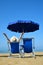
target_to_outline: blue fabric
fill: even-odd
[[[13,42],[9,45],[11,45],[11,52],[14,53],[19,53],[19,42]]]
[[[7,29],[8,29],[15,32],[21,32],[19,33],[24,32],[31,32],[35,31],[39,29],[39,25],[36,23],[32,21],[27,21],[19,20],[15,22],[13,22],[9,24],[8,25]]]
[[[32,39],[25,39],[27,38],[23,39],[24,48],[24,52],[29,53],[33,52],[32,51]]]

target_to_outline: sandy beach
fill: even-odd
[[[19,58],[19,54],[15,54],[11,56],[13,57],[9,57],[8,58],[9,54],[0,54],[0,65],[43,65],[43,52],[35,52],[35,56],[37,56],[35,58],[31,56],[33,55],[28,53],[27,55],[26,53],[24,58]]]

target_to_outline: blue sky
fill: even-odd
[[[22,36],[25,37],[29,37],[27,38],[32,37],[36,38],[35,39],[35,51],[43,51],[43,0],[0,0],[0,52],[2,52],[6,50],[7,52],[8,49],[7,42],[5,38],[2,33],[5,32],[8,36],[10,38],[14,35],[18,37],[19,39],[20,33],[12,32],[7,29],[7,26],[9,22],[14,22],[18,20],[31,20],[38,23],[40,26],[38,31],[30,33],[26,33]]]

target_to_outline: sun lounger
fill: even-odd
[[[23,42],[24,48],[24,53],[32,53],[32,56],[35,56],[34,51],[35,47],[34,42],[34,38],[23,38]]]

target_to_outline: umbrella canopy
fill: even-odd
[[[18,33],[25,32],[23,33],[28,32],[32,32],[38,30],[39,30],[39,24],[36,23],[32,21],[28,21],[18,20],[18,21],[10,23],[9,25],[8,23],[7,29],[8,29],[15,32],[20,32]]]

